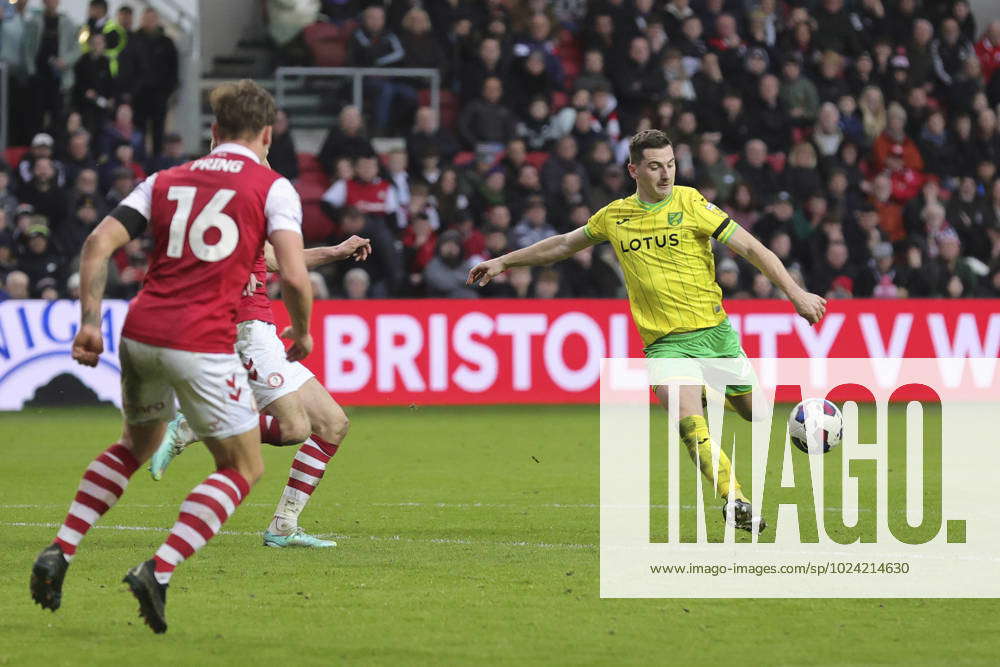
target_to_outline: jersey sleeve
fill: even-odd
[[[151,216],[152,196],[153,188],[157,174],[153,173],[132,190],[109,215],[123,224],[133,239],[144,232]]]
[[[279,230],[287,230],[302,234],[302,211],[301,202],[298,194],[288,179],[280,178],[273,183],[268,193],[265,205],[265,214],[267,221],[267,235]]]
[[[694,192],[692,199],[691,210],[696,224],[695,226],[698,231],[706,236],[710,236],[725,244],[735,231],[738,225],[726,212],[714,204],[708,201],[700,193]]]
[[[610,205],[603,208],[590,217],[583,229],[588,238],[594,241],[607,241],[608,237],[606,227],[606,219]]]

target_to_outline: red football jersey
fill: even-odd
[[[121,335],[155,346],[205,353],[233,353],[236,333],[234,323],[241,295],[256,259],[262,258],[264,238],[276,229],[289,229],[301,233],[301,203],[289,181],[258,162],[251,150],[236,144],[223,144],[208,156],[155,174],[144,181],[121,203],[147,218],[155,243],[148,272],[141,291],[131,305]]]
[[[271,302],[268,295],[266,283],[267,279],[267,268],[263,252],[254,263],[252,271],[257,281],[257,286],[252,296],[242,296],[238,308],[236,319],[236,323],[252,320],[257,320],[273,324],[275,323]]]

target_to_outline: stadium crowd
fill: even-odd
[[[582,225],[594,210],[635,190],[625,168],[628,136],[645,127],[665,129],[674,141],[678,184],[695,186],[776,252],[796,279],[816,293],[834,297],[1000,297],[1000,21],[978,26],[967,1],[873,0],[461,0],[370,2],[355,0],[265,1],[277,62],[309,65],[315,57],[306,34],[317,24],[340,30],[346,66],[438,68],[454,105],[437,116],[411,79],[372,79],[365,85],[365,115],[352,106],[331,110],[332,126],[316,157],[324,182],[317,209],[333,231],[315,242],[336,242],[354,233],[373,239],[374,253],[368,263],[330,266],[313,276],[318,297],[620,297],[625,291],[612,248],[598,245],[548,269],[515,269],[482,291],[464,285],[471,264]],[[5,15],[0,56],[13,66],[12,103],[24,105],[11,133],[32,146],[23,161],[0,170],[0,282],[12,298],[75,296],[74,263],[85,234],[144,175],[185,160],[180,137],[162,134],[167,99],[177,84],[176,51],[172,71],[161,56],[170,50],[154,13],[144,13],[137,32],[120,10],[112,22],[93,1],[86,53],[72,56],[57,9],[23,21],[22,54],[9,47],[12,20]],[[725,297],[766,298],[777,296],[768,280],[719,245],[716,269]],[[148,239],[137,239],[117,259],[111,295],[129,297],[142,281]],[[270,157],[273,168],[301,184],[303,161],[281,112]],[[394,149],[375,154],[383,137],[405,137]]]

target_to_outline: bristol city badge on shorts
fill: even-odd
[[[284,383],[284,378],[282,374],[277,372],[273,372],[267,376],[267,383],[269,387],[274,388],[280,388]]]

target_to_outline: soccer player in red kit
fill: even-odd
[[[32,569],[31,597],[44,608],[58,609],[65,572],[86,532],[121,498],[131,476],[157,449],[178,399],[191,425],[213,454],[217,468],[186,497],[171,532],[152,558],[130,569],[124,579],[139,602],[141,616],[156,633],[166,632],[166,589],[174,569],[215,535],[263,472],[258,417],[246,372],[234,350],[236,332],[233,323],[244,283],[267,238],[281,266],[282,292],[293,324],[282,334],[293,342],[287,356],[298,361],[313,349],[308,327],[312,304],[311,287],[303,259],[300,201],[291,183],[262,164],[271,142],[276,110],[272,96],[254,82],[245,80],[216,87],[209,98],[216,117],[212,127],[215,149],[207,156],[146,178],[86,239],[81,258],[81,326],[72,346],[76,361],[94,367],[103,351],[100,310],[111,254],[150,227],[155,244],[143,288],[130,306],[122,331],[120,350],[125,437],[100,454],[86,469],[68,514],[53,543],[41,552]]]

